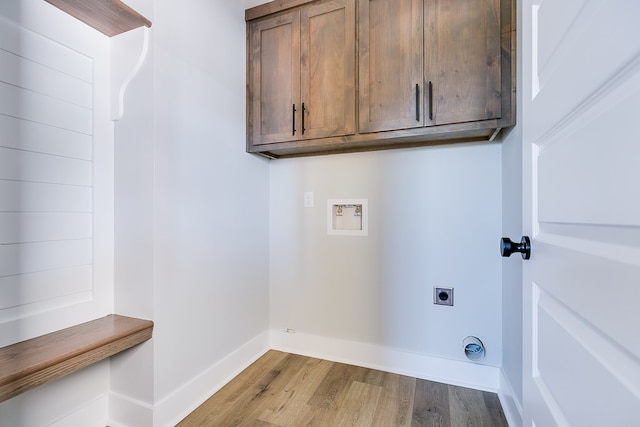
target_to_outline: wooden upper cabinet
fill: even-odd
[[[359,0],[359,132],[375,132],[501,118],[500,40],[500,0]]]
[[[370,132],[419,127],[424,124],[418,103],[422,103],[420,91],[424,84],[423,55],[423,0],[359,0],[359,132]]]
[[[248,105],[249,121],[248,126],[250,141],[253,145],[257,145],[298,139],[297,130],[301,127],[293,120],[299,117],[298,110],[300,106],[300,15],[298,11],[269,19],[252,22],[249,29],[250,41],[250,55]]]
[[[336,0],[301,10],[301,47],[302,53],[301,62],[302,66],[301,77],[301,101],[304,105],[303,112],[304,123],[302,138],[316,138],[354,134],[355,96],[355,9],[353,0]]]
[[[355,6],[353,0],[334,0],[307,7],[290,13],[252,22],[249,27],[250,53],[249,72],[249,147],[264,144],[354,134],[355,98]]]
[[[277,0],[246,10],[248,35],[247,151],[275,158],[468,142],[494,141],[501,129],[515,125],[515,0]]]
[[[425,4],[425,62],[426,66],[425,83],[427,87],[425,94],[427,116],[431,107],[433,120],[426,119],[426,123],[435,125],[493,119],[501,118],[501,77],[500,0],[427,0]],[[432,102],[429,106],[429,82],[432,82]]]

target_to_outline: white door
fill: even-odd
[[[523,105],[524,232],[532,238],[532,259],[523,262],[524,298],[524,426],[640,426],[640,0],[524,0],[522,5]]]

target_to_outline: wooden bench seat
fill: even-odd
[[[125,350],[151,338],[153,327],[152,321],[116,315],[110,315],[101,318],[8,346],[0,349],[0,402],[4,401],[45,383],[59,378]]]

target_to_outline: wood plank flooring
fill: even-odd
[[[184,419],[178,426],[242,426],[281,427],[316,426],[321,427],[366,426],[392,427],[401,426],[430,426],[448,427],[469,426],[508,427],[497,394],[433,382],[380,371],[271,350],[245,370]]]

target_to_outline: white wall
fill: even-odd
[[[522,389],[522,260],[518,253],[508,258],[504,258],[502,264],[502,303],[503,321],[502,325],[503,341],[503,364],[502,369],[507,384],[503,385],[505,393],[510,395],[513,401],[516,416],[521,417]],[[502,235],[518,242],[522,234],[522,180],[521,176],[522,146],[522,132],[519,124],[502,143],[503,147],[502,181],[503,185],[503,212]]]
[[[523,380],[522,375],[523,366],[522,327],[522,258],[517,254],[503,260],[502,265],[503,359],[502,371],[504,377],[502,387],[505,398],[502,403],[511,423],[515,426],[522,423]],[[523,231],[522,213],[522,98],[517,96],[517,125],[504,135],[502,143],[502,219],[502,235],[518,242]],[[523,93],[522,54],[522,33],[517,31],[517,58],[513,58],[517,63],[517,94]],[[517,29],[522,29],[522,15],[518,13]]]
[[[129,4],[153,19],[151,57],[132,86],[125,105],[125,118],[116,127],[116,281],[116,307],[126,312],[152,316],[155,323],[153,347],[119,362],[114,387],[116,405],[112,406],[113,421],[123,424],[152,417],[155,426],[175,423],[268,347],[268,217],[269,161],[245,154],[245,49],[244,6],[240,3],[224,1],[194,1],[188,5],[168,0],[140,0]],[[148,385],[140,387],[140,379]]]
[[[155,395],[158,402],[267,329],[268,321],[268,161],[245,154],[245,33],[242,4],[220,0],[193,1],[189,7],[172,0],[157,0],[156,5],[156,155],[156,261],[155,316],[157,327],[155,352]]]
[[[271,161],[270,252],[271,327],[277,344],[303,353],[312,351],[314,338],[337,340],[334,350],[326,347],[323,356],[341,358],[341,347],[356,343],[374,346],[380,350],[422,355],[465,362],[461,341],[468,335],[478,336],[486,345],[487,355],[482,364],[500,366],[502,350],[501,323],[501,262],[497,248],[501,230],[501,146],[496,144],[435,147]],[[369,202],[369,237],[328,236],[326,230],[326,201],[331,198],[367,198]],[[433,286],[455,287],[455,306],[447,307],[433,305]],[[303,208],[304,191],[314,191],[315,208]],[[426,368],[422,366],[404,366],[405,370],[420,375]],[[370,355],[360,354],[354,362],[366,363]],[[296,329],[295,337],[283,333],[286,328]]]
[[[150,33],[150,46],[143,67],[129,85],[125,95],[123,117],[115,125],[115,228],[114,309],[116,313],[154,320],[155,253],[154,172],[154,97],[155,28]],[[109,426],[130,425],[150,426],[153,422],[154,386],[154,338],[128,351],[111,358],[111,390],[109,402]],[[145,29],[140,28],[111,38],[112,70],[112,96],[117,96],[124,78],[130,73],[142,50]],[[152,0],[126,2],[153,22],[154,12]],[[117,105],[112,98],[112,105]]]

